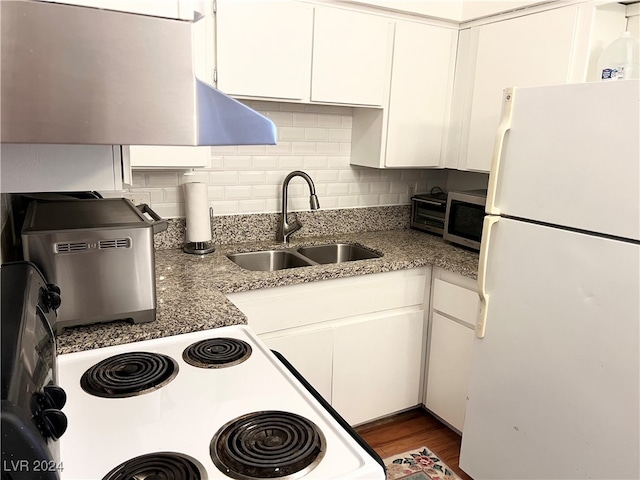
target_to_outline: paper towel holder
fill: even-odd
[[[185,224],[185,243],[183,246],[183,250],[185,253],[197,255],[203,255],[212,253],[215,251],[215,247],[212,241],[198,242],[186,242],[187,234],[186,236],[186,231],[188,227]],[[209,215],[211,221],[213,217],[213,209],[209,207]]]

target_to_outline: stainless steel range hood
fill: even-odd
[[[276,144],[276,131],[273,123],[248,107],[195,78],[193,65],[192,22],[38,1],[2,0],[0,4],[1,26],[1,117],[0,142],[5,143],[163,145],[227,145]]]

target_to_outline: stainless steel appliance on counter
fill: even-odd
[[[411,221],[410,226],[415,229],[422,230],[442,236],[444,231],[445,216],[447,201],[447,192],[440,191],[432,193],[415,195],[411,198],[412,202]]]
[[[60,307],[54,329],[59,332],[65,327],[130,318],[135,324],[155,320],[156,301],[155,268],[153,234],[166,228],[166,223],[146,206],[136,207],[126,198],[50,201],[34,201],[29,204],[22,230],[23,255],[25,259],[34,263],[43,273],[48,280],[59,286],[63,293],[65,302]],[[152,216],[153,220],[147,218],[143,212]]]
[[[443,238],[447,241],[476,250],[480,249],[485,208],[487,193],[487,189],[475,189],[477,190],[459,191],[452,191],[448,193],[445,217],[444,232]]]

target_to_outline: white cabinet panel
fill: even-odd
[[[82,191],[86,190],[107,191],[118,191],[123,189],[123,175],[129,175],[123,168],[120,146],[97,145],[2,144],[0,155],[2,159],[1,192],[8,193]]]
[[[354,109],[353,119],[351,164],[379,168],[399,168],[436,167],[444,165],[444,146],[448,132],[447,128],[452,90],[456,48],[457,30],[406,21],[395,21],[392,67],[387,87],[387,103],[384,109]]]
[[[451,136],[446,162],[447,167],[486,172],[490,170],[494,139],[500,117],[502,89],[509,87],[528,87],[580,82],[593,80],[596,60],[604,45],[615,39],[625,25],[624,6],[617,4],[596,5],[592,2],[584,2],[461,30],[457,65],[451,126],[456,130]]]
[[[471,366],[472,348],[474,337],[474,330],[455,321],[433,312],[431,321],[429,359],[425,405],[431,411],[462,432],[465,414],[467,392]]]
[[[495,134],[499,123],[502,91],[505,87],[516,86],[520,87],[548,85],[567,82],[570,71],[577,14],[577,6],[549,11],[485,25],[478,27],[472,97],[470,101],[469,132],[466,147],[461,159],[463,169],[489,171]]]
[[[320,328],[313,330],[283,335],[282,333],[270,334],[264,334],[260,337],[268,347],[281,353],[330,404],[332,400],[331,392],[333,355],[333,330],[329,328]]]
[[[385,86],[387,81],[390,64],[390,46],[392,31],[392,21],[382,17],[333,8],[316,7],[314,20],[312,86],[311,93],[311,101],[368,105],[383,105]]]
[[[395,28],[394,47],[388,116],[387,147],[385,165],[390,167],[441,166],[443,140],[445,135],[453,82],[453,73],[457,35],[455,30],[416,23],[397,21]]]
[[[210,165],[211,155],[211,147],[159,146],[130,146],[123,148],[128,148],[132,169],[180,169],[205,168]]]
[[[436,278],[433,282],[433,287],[432,305],[433,309],[447,314],[457,319],[466,323],[471,327],[475,327],[476,318],[478,311],[479,298],[477,292]]]
[[[313,18],[313,9],[312,5],[289,1],[256,1],[218,0],[216,20],[218,88],[225,93],[234,95],[301,100],[309,98],[311,69]]]
[[[419,393],[421,368],[420,363],[423,340],[424,310],[415,310],[335,327],[334,346],[333,407],[351,424],[358,424],[404,409],[420,404]]]

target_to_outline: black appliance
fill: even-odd
[[[67,428],[67,419],[62,410],[66,401],[66,394],[57,384],[55,336],[51,325],[55,322],[56,310],[60,304],[60,290],[54,285],[48,284],[36,266],[28,262],[5,263],[1,268],[1,380],[2,480],[58,480],[61,467],[59,459],[58,440]]]

